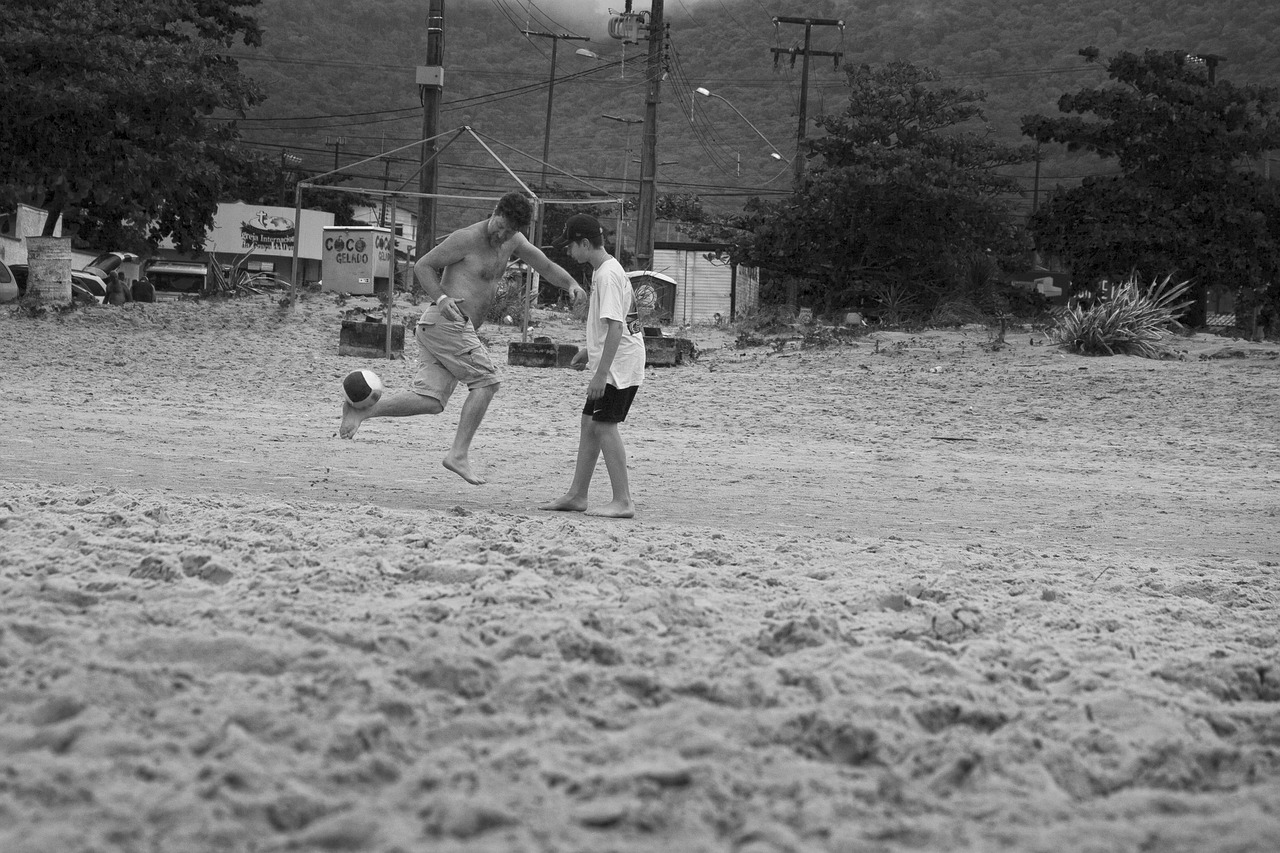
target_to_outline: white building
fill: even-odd
[[[679,326],[700,323],[731,322],[759,305],[759,277],[757,268],[730,263],[728,259],[728,247],[723,244],[657,241],[654,245],[652,272],[674,281],[674,292],[670,306],[670,324]]]
[[[300,223],[295,223],[295,208],[246,204],[237,202],[219,204],[201,252],[186,255],[176,252],[171,241],[162,242],[159,248],[159,262],[178,262],[184,265],[208,265],[211,256],[224,267],[242,261],[248,271],[269,274],[284,282],[292,282],[294,249],[296,241],[299,266],[299,284],[318,281],[321,277],[323,228],[333,225],[334,215],[330,212],[302,209]]]

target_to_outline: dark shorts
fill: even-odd
[[[594,400],[588,399],[582,411],[583,416],[590,416],[595,422],[618,423],[624,422],[626,418],[639,386],[633,386],[622,389],[607,383],[605,392],[601,397]]]

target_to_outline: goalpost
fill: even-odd
[[[485,202],[492,208],[501,195],[465,195],[408,191],[402,188],[417,177],[426,164],[437,158],[462,135],[466,134],[483,148],[534,204],[533,234],[541,233],[549,204],[582,205],[618,204],[618,237],[620,238],[625,200],[587,181],[531,155],[491,138],[494,144],[519,154],[588,188],[597,195],[590,197],[543,197],[517,175],[471,126],[462,127],[388,151],[298,182],[295,187],[295,230],[301,227],[302,193],[305,188],[319,188],[329,191],[382,198],[392,205],[400,198]],[[321,179],[346,172],[451,134],[451,138],[397,190],[358,188],[316,183]],[[386,358],[392,358],[392,320],[395,297],[395,267],[396,263],[395,212],[393,207],[391,221],[392,240],[389,267],[386,319]],[[522,342],[527,341],[530,313],[536,300],[541,275],[533,269],[526,279],[522,325]],[[300,234],[295,232],[289,298],[296,301],[299,284],[299,254]],[[416,237],[414,254],[421,256],[431,249],[422,242],[430,237],[419,231]],[[404,281],[411,282],[413,256],[406,252]]]

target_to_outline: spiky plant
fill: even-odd
[[[915,295],[908,286],[901,282],[893,282],[876,289],[876,299],[879,304],[881,322],[886,325],[895,326],[903,324],[911,314],[918,310],[917,301]]]
[[[1100,298],[1087,309],[1074,306],[1059,317],[1053,330],[1054,339],[1070,351],[1088,355],[1106,355],[1125,354],[1156,358],[1165,353],[1164,339],[1178,324],[1176,317],[1191,304],[1191,300],[1183,299],[1191,285],[1190,281],[1174,282],[1171,276],[1154,283],[1144,293],[1135,278],[1103,286]]]

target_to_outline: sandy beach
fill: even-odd
[[[1275,853],[1280,840],[1280,346],[1205,334],[1173,339],[1173,359],[1089,358],[1062,352],[1039,330],[946,329],[913,333],[876,330],[824,349],[781,338],[739,349],[732,328],[690,328],[698,359],[675,368],[651,368],[624,430],[638,517],[624,522],[536,510],[569,485],[586,378],[579,371],[510,367],[472,451],[487,484],[474,488],[440,466],[456,425],[460,393],[442,416],[366,422],[352,442],[338,439],[341,376],[367,366],[393,391],[409,385],[415,361],[339,357],[339,323],[359,305],[316,293],[285,309],[272,297],[86,309],[35,319],[0,305],[0,397],[0,852],[87,853],[198,851],[901,853],[908,851]],[[539,310],[531,334],[577,344],[583,330],[566,315]],[[500,364],[520,328],[482,329]],[[609,482],[601,465],[592,494],[606,502]]]

